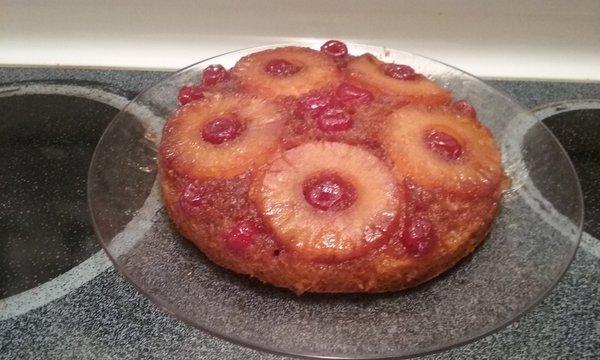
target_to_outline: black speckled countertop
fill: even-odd
[[[120,358],[169,359],[196,358],[219,359],[278,359],[282,357],[238,346],[195,329],[166,314],[139,293],[115,271],[99,248],[87,243],[79,247],[70,261],[75,265],[90,254],[95,254],[72,270],[63,283],[50,281],[40,286],[37,294],[27,291],[35,300],[20,298],[17,290],[6,290],[10,278],[0,276],[0,302],[0,359],[36,358],[43,359],[107,359]],[[586,204],[585,232],[574,262],[559,284],[544,301],[523,317],[503,330],[467,345],[426,357],[432,359],[496,358],[511,359],[600,358],[600,240],[600,181],[600,154],[595,137],[600,136],[600,112],[581,111],[550,116],[546,122],[567,148],[581,178]],[[66,92],[92,88],[96,95],[113,94],[102,101],[118,108],[140,91],[169,74],[164,72],[122,71],[67,69],[42,69],[0,68],[0,95],[17,82],[65,86]],[[490,84],[502,89],[520,101],[525,106],[546,114],[543,109],[553,108],[560,110],[567,104],[544,105],[567,100],[597,99],[583,102],[586,107],[600,106],[600,83],[579,83],[488,80]],[[90,237],[88,221],[84,218],[76,221],[84,227],[70,236]],[[99,106],[94,112],[105,122],[111,119],[112,112]],[[94,140],[87,139],[87,150],[82,150],[81,161],[85,163]],[[0,251],[8,262],[6,238],[0,237]],[[578,121],[583,124],[577,133],[565,123]],[[80,206],[85,200],[84,194],[75,194],[73,200]],[[53,159],[60,156],[60,150],[44,152]],[[84,179],[79,179],[74,188],[85,188]],[[51,277],[34,280],[35,287]],[[91,127],[88,132],[98,135],[99,129]],[[582,150],[581,142],[586,140],[590,145]],[[0,206],[7,206],[6,201],[0,196]],[[5,123],[8,118],[4,112],[0,120]],[[581,140],[580,134],[587,134],[588,138]]]

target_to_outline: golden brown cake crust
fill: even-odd
[[[441,105],[414,105],[406,103],[406,94],[400,99],[377,93],[368,101],[342,105],[352,120],[351,129],[323,131],[316,115],[298,111],[302,97],[312,93],[310,89],[299,96],[272,97],[275,92],[261,91],[269,94],[268,98],[244,91],[254,78],[243,79],[243,88],[235,77],[207,92],[204,99],[186,105],[168,120],[159,151],[159,173],[164,203],[171,219],[182,235],[196,245],[210,260],[226,268],[296,292],[383,292],[410,288],[433,278],[450,268],[477,247],[488,233],[499,206],[502,178],[501,171],[480,180],[486,185],[473,184],[477,191],[451,191],[441,182],[436,187],[436,172],[428,168],[432,175],[421,184],[414,180],[420,178],[403,172],[406,166],[389,145],[398,118],[395,114],[413,106],[427,119],[431,113],[473,124],[478,130],[477,136],[489,136],[487,165],[501,170],[499,154],[488,130],[475,118],[456,109],[450,100]],[[197,128],[187,133],[175,124],[182,123],[182,114],[201,113],[208,103],[214,111],[221,98],[227,98],[229,108],[238,99],[243,99],[242,105],[262,106],[278,123],[269,127],[277,130],[278,146],[270,140],[268,151],[259,149],[253,141],[244,138],[243,147],[257,152],[257,158],[241,157],[246,162],[219,176],[220,164],[231,162],[233,141],[223,153],[223,163],[218,163],[222,144],[203,144],[198,148],[211,148],[211,176],[201,176],[202,156],[193,161],[173,160],[182,152],[189,152],[201,136]],[[306,216],[308,224],[296,233],[272,227],[293,227],[302,222],[302,212],[312,208],[304,203],[302,184],[284,189],[288,205],[280,207],[263,198],[273,196],[279,170],[282,178],[319,171],[320,167],[313,164],[301,172],[293,161],[315,161],[327,169],[327,156],[319,156],[319,152],[337,151],[345,146],[362,159],[349,158],[339,162],[348,165],[349,178],[355,178],[358,200],[353,199],[349,209],[338,211],[348,221],[364,221],[364,230],[354,231],[348,226],[322,236],[331,243],[318,244],[319,232],[311,233],[317,244],[308,243],[297,234],[306,234],[312,227],[319,228],[336,219],[330,210],[315,210],[315,217]],[[315,93],[325,97],[335,97],[336,87],[345,81],[342,76],[324,90],[320,81]],[[477,151],[476,144],[461,142],[465,150],[460,155],[461,166],[469,166],[469,151]],[[368,184],[390,185],[389,192],[368,192]],[[326,246],[328,256],[317,257],[320,245]],[[351,57],[338,62],[341,74]],[[214,117],[239,113],[228,108]],[[409,153],[402,156],[413,156],[428,162],[426,155]],[[293,163],[283,169],[276,166],[278,160]],[[301,56],[302,50],[292,48],[294,59]],[[436,88],[433,95],[446,94],[446,90]],[[305,149],[306,153],[296,157],[297,149]],[[362,206],[369,209],[357,211],[352,206]],[[413,151],[431,151],[426,146]],[[259,55],[263,63],[269,53]],[[426,96],[420,87],[418,98]],[[421,119],[427,129],[433,126]],[[203,123],[211,120],[199,115]],[[281,83],[277,83],[277,92],[281,92]],[[285,54],[285,48],[275,54]],[[371,194],[361,198],[364,192]]]

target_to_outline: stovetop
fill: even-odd
[[[166,76],[167,72],[121,71],[100,70],[0,68],[0,285],[0,359],[33,358],[147,358],[166,359],[195,358],[278,359],[282,357],[242,347],[214,337],[180,322],[162,311],[139,293],[115,271],[95,239],[87,211],[85,193],[86,172],[95,145],[110,119],[138,92]],[[545,122],[563,144],[574,162],[582,184],[586,206],[584,232],[579,250],[569,270],[551,294],[532,311],[505,329],[468,345],[426,357],[432,359],[487,357],[495,358],[592,358],[600,354],[600,200],[600,143],[596,140],[600,132],[600,83],[501,81],[488,80],[491,84],[508,92]]]

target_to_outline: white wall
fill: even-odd
[[[381,45],[414,52],[438,59],[483,77],[568,79],[575,80],[600,80],[600,0],[558,1],[488,1],[482,0],[428,1],[340,0],[272,1],[260,0],[238,1],[156,1],[122,0],[94,1],[90,0],[68,1],[0,0],[0,65],[45,65],[175,69],[214,55],[239,48],[270,43],[335,38],[347,41]]]

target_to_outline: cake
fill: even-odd
[[[231,70],[217,64],[206,67],[197,83],[181,87],[178,96],[180,106],[165,124],[159,151],[159,173],[164,204],[175,227],[213,262],[225,268],[295,292],[328,292],[332,293],[396,291],[413,287],[439,275],[475,249],[485,239],[498,209],[505,178],[499,151],[490,131],[478,120],[475,108],[465,100],[454,99],[451,92],[406,64],[385,63],[371,54],[350,55],[344,43],[331,39],[318,50],[291,46],[262,50],[241,58]]]

